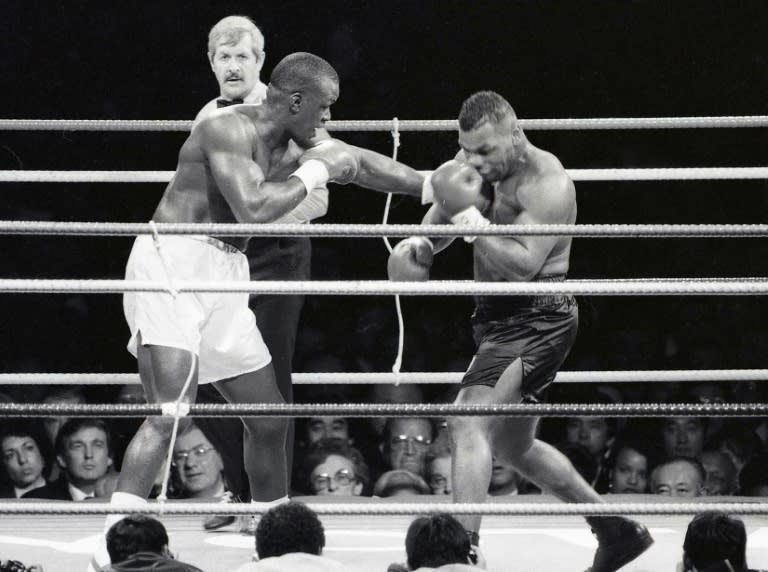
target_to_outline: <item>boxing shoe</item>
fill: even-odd
[[[234,523],[237,518],[233,515],[215,515],[210,515],[204,518],[203,523],[203,529],[210,531],[219,529]],[[220,503],[228,503],[241,502],[239,498],[228,491],[221,496]]]
[[[388,566],[387,571],[388,572],[409,572],[409,570],[408,566],[402,563],[393,563]]]
[[[587,517],[587,521],[598,541],[598,546],[590,572],[615,572],[645,552],[653,543],[653,539],[645,526],[628,518],[617,516],[596,516],[594,517]]]

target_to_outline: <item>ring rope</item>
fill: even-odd
[[[154,228],[148,223],[102,222],[28,221],[0,220],[0,234],[78,235],[99,236],[128,236],[132,238],[139,234],[186,234],[216,236],[302,236],[331,237],[432,236],[457,237],[469,234],[481,236],[524,236],[545,235],[549,236],[646,238],[665,237],[768,237],[768,224],[529,224],[493,224],[485,226],[462,225],[416,224],[313,224],[237,223],[156,223]]]
[[[555,383],[596,383],[697,382],[706,381],[725,382],[768,381],[768,369],[720,369],[718,370],[614,370],[592,371],[561,371],[556,374]],[[296,385],[311,385],[334,384],[355,385],[400,383],[407,384],[433,384],[460,383],[464,372],[376,372],[363,373],[355,372],[327,372],[325,373],[292,373],[292,383]],[[69,385],[140,385],[139,375],[135,373],[1,373],[0,378],[0,385],[38,385],[42,384]]]
[[[512,417],[561,417],[584,416],[615,417],[657,417],[680,416],[709,417],[747,417],[764,416],[768,414],[768,403],[690,403],[680,404],[658,403],[594,404],[587,403],[487,404],[403,404],[381,403],[368,404],[356,403],[334,404],[207,404],[198,404],[189,405],[188,415],[192,417],[303,417],[326,416],[359,417],[430,417],[502,415]],[[162,404],[71,404],[3,403],[0,407],[0,417],[34,417],[67,416],[136,417],[159,416],[164,413]]]
[[[648,129],[731,128],[752,128],[768,126],[768,116],[754,115],[756,116],[710,116],[615,118],[563,118],[541,119],[520,119],[519,123],[525,130],[593,130]],[[82,119],[0,119],[0,130],[27,131],[56,131],[60,130],[83,131],[190,131],[193,124],[192,120],[104,120]],[[388,131],[393,128],[394,120],[361,120],[329,121],[323,126],[330,131]],[[399,131],[454,131],[458,129],[458,120],[399,120]]]
[[[308,507],[321,516],[352,515],[403,515],[445,513],[456,515],[482,514],[490,516],[517,515],[526,516],[541,515],[554,516],[585,515],[666,515],[697,514],[705,510],[719,510],[730,514],[747,515],[763,515],[768,513],[768,503],[755,501],[751,502],[674,503],[463,503],[422,502],[403,503],[389,502],[367,503],[307,503]],[[260,504],[187,502],[153,503],[138,506],[114,504],[101,502],[73,503],[47,503],[10,501],[0,504],[0,514],[15,515],[96,515],[137,513],[151,515],[160,513],[171,516],[224,514],[249,516],[266,512],[269,508]]]
[[[566,169],[567,174],[575,181],[651,181],[674,180],[723,180],[768,179],[768,167],[692,167],[690,168],[622,168],[588,169]],[[176,171],[100,170],[0,170],[0,182],[88,183],[168,183]]]
[[[749,278],[700,279],[584,280],[568,280],[561,282],[477,282],[469,280],[454,280],[419,282],[400,282],[380,280],[320,281],[252,281],[248,282],[228,281],[185,281],[174,284],[179,292],[208,292],[225,293],[331,295],[435,295],[466,296],[475,294],[486,295],[610,295],[768,295],[768,278]],[[0,279],[0,292],[29,293],[108,293],[137,292],[167,292],[167,287],[163,282],[92,279]]]

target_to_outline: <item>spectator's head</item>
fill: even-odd
[[[256,549],[260,559],[281,556],[285,554],[299,552],[320,555],[325,545],[325,536],[323,526],[316,513],[301,502],[291,501],[269,509],[260,519],[256,531]]]
[[[166,529],[161,522],[147,515],[134,514],[126,517],[114,524],[108,531],[106,535],[107,550],[112,563],[123,562],[138,552],[148,552],[170,557],[168,546],[169,541]]]
[[[745,496],[768,497],[768,472],[765,468],[768,464],[768,453],[763,453],[752,457],[749,462],[744,465],[739,474],[739,487],[741,494]]]
[[[720,451],[714,450],[706,450],[700,455],[700,460],[705,472],[705,488],[708,495],[712,496],[727,495],[731,495],[735,494],[737,487],[737,474],[735,466],[728,455]]]
[[[424,479],[408,470],[401,469],[386,472],[379,477],[374,486],[373,492],[374,496],[383,497],[400,497],[418,495],[430,494],[431,490]]]
[[[58,432],[55,449],[57,462],[64,472],[69,483],[82,490],[88,492],[94,489],[99,480],[103,478],[113,464],[110,435],[104,420],[92,418],[75,418],[67,421]]]
[[[174,445],[173,460],[182,489],[182,494],[187,498],[210,498],[219,497],[226,491],[222,475],[223,463],[221,456],[202,431],[195,424],[190,424],[186,430],[178,437]]]
[[[597,459],[602,459],[611,444],[614,432],[615,420],[611,418],[597,417],[571,417],[566,420],[566,442],[583,446]]]
[[[426,475],[426,480],[429,485],[432,494],[439,495],[452,495],[452,456],[449,439],[441,436],[446,434],[443,432],[429,448],[425,456]]]
[[[87,403],[84,393],[79,389],[75,387],[64,387],[54,389],[48,392],[43,398],[42,403],[49,405],[78,405]],[[68,418],[64,416],[43,418],[45,430],[51,444],[52,445],[56,443],[58,433]]]
[[[651,493],[667,496],[692,498],[702,496],[705,478],[704,469],[697,460],[686,457],[677,457],[664,462],[655,468],[651,475]]]
[[[345,440],[350,442],[349,424],[347,419],[343,417],[325,416],[309,417],[306,421],[303,439],[307,447],[312,445],[321,439],[330,438],[336,438]]]
[[[662,431],[665,457],[669,458],[680,457],[698,458],[703,450],[706,428],[704,419],[692,417],[671,417],[663,420],[662,425]]]
[[[739,519],[717,511],[706,511],[694,517],[688,526],[683,546],[683,563],[685,571],[692,571],[705,572],[712,570],[743,572],[747,570],[746,555],[746,549],[747,537],[744,523]]]
[[[651,455],[646,444],[639,439],[619,439],[613,449],[613,458],[609,474],[609,488],[612,493],[619,494],[646,493],[648,489],[648,479],[651,467]]]
[[[474,564],[469,537],[460,522],[449,514],[438,513],[434,515],[418,517],[411,524],[408,529],[405,542],[408,566],[412,571],[422,567],[433,568],[451,564]]]
[[[370,477],[368,467],[361,452],[343,439],[333,438],[326,438],[318,441],[307,451],[301,464],[301,468],[297,476],[301,489],[311,494],[321,495],[359,496],[370,483]]]
[[[27,423],[14,422],[4,426],[0,432],[0,448],[3,466],[12,484],[19,489],[24,489],[37,483],[41,486],[45,483],[44,478],[48,448],[43,435],[33,426]]]
[[[760,439],[754,431],[745,430],[743,423],[737,422],[731,422],[726,425],[719,435],[715,443],[716,448],[728,455],[739,473],[746,463],[748,463],[753,456],[757,455],[761,452],[763,447]]]
[[[422,418],[389,418],[386,423],[382,437],[381,450],[389,467],[394,470],[407,470],[420,476],[425,474],[424,457],[434,437],[434,426],[430,419]]]
[[[265,59],[263,34],[250,18],[243,16],[228,16],[217,22],[209,32],[208,47],[208,57],[213,71],[219,84],[221,95],[229,99],[244,98],[252,91],[258,80]]]

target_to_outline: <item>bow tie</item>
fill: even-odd
[[[232,100],[220,99],[216,99],[217,108],[227,107],[233,105],[240,104],[244,103],[244,99],[237,98]]]

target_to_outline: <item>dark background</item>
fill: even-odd
[[[766,114],[766,45],[768,6],[764,2],[582,1],[404,1],[124,2],[4,0],[0,5],[0,116],[7,118],[190,119],[218,90],[205,56],[208,29],[221,17],[237,13],[251,16],[265,33],[267,58],[262,79],[283,56],[294,51],[311,51],[328,59],[341,74],[341,97],[333,109],[333,119],[455,119],[462,100],[475,91],[492,88],[508,98],[522,118],[748,115]],[[582,300],[582,331],[565,369],[766,367],[765,302],[761,297],[591,297]],[[135,371],[135,363],[124,347],[128,336],[118,295],[0,295],[0,371]],[[768,129],[687,129],[683,130],[529,131],[531,142],[557,154],[567,168],[764,166]],[[768,209],[765,181],[577,182],[580,223],[763,223]],[[571,278],[765,276],[766,239],[575,239],[572,256]],[[172,170],[186,133],[0,132],[0,169]],[[0,219],[147,222],[164,188],[163,184],[1,184]],[[121,278],[131,243],[129,238],[1,237],[0,276],[32,278]],[[322,346],[351,363],[352,351],[368,351],[378,368],[388,369],[397,332],[390,298],[310,297],[302,331],[321,332]],[[468,334],[470,299],[429,297],[405,300],[406,323],[420,355],[405,359],[404,369],[456,370],[473,351]],[[318,279],[385,279],[387,252],[379,239],[315,239],[314,275]],[[328,222],[377,223],[381,220],[385,196],[353,188],[332,188]],[[432,168],[456,152],[455,132],[403,133],[399,159],[418,168]],[[435,263],[435,278],[469,278],[471,253],[465,244],[457,243]],[[347,134],[340,137],[390,155],[392,141],[387,133]],[[411,199],[395,199],[390,222],[417,223],[423,210]],[[371,318],[363,309],[382,307],[376,319],[381,328],[367,348],[351,342]],[[302,371],[317,340],[302,333],[295,370]]]

